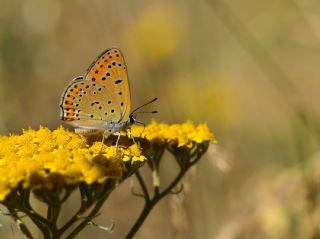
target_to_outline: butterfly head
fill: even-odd
[[[143,123],[138,121],[137,118],[137,114],[149,113],[153,114],[158,112],[156,111],[138,111],[138,110],[147,105],[151,103],[152,103],[158,99],[156,98],[154,98],[154,99],[144,104],[132,111],[130,115],[129,114],[129,119],[128,121],[130,125],[135,124],[135,123],[144,125]]]
[[[129,116],[129,123],[132,124],[136,123],[137,122],[136,118],[136,114],[135,113],[131,113]]]

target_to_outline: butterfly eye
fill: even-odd
[[[130,114],[129,119],[131,124],[134,124],[136,121],[136,115],[134,114]]]

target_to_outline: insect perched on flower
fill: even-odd
[[[61,119],[74,126],[77,133],[89,133],[102,132],[103,136],[113,134],[118,136],[116,147],[120,138],[120,131],[128,128],[131,124],[140,123],[136,119],[136,114],[145,112],[136,112],[140,108],[155,101],[157,98],[154,99],[131,112],[131,101],[129,81],[125,62],[122,54],[118,48],[111,48],[102,52],[92,64],[88,68],[84,76],[77,77],[71,81],[64,91],[62,96],[60,105],[61,111]],[[155,111],[147,113],[157,113]]]

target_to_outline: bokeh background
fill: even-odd
[[[170,196],[159,204],[135,238],[150,238],[251,239],[320,238],[320,209],[319,205],[320,161],[319,141],[320,137],[319,113],[320,67],[320,2],[316,0],[274,0],[266,1],[244,0],[190,0],[186,1],[106,0],[18,0],[14,1],[0,0],[0,134],[19,133],[28,127],[39,128],[39,124],[54,129],[64,123],[59,120],[59,106],[60,96],[64,88],[73,77],[81,75],[100,52],[111,46],[118,46],[125,55],[128,68],[134,106],[138,106],[156,96],[160,99],[149,108],[160,111],[154,118],[159,121],[170,123],[191,120],[196,123],[207,122],[219,142],[218,146],[211,146],[206,156],[184,180],[185,191],[177,196]],[[123,238],[137,216],[143,203],[141,199],[132,196],[129,188],[137,183],[132,179],[124,183],[113,193],[96,222],[108,226],[112,220],[116,221],[115,231],[111,235],[94,227],[88,228],[76,238]],[[23,238],[11,220],[1,215],[0,238]],[[161,170],[165,178],[170,178],[176,169],[169,158]],[[69,202],[64,211],[65,218],[74,210],[74,201]],[[150,121],[150,115],[140,119],[146,123]]]

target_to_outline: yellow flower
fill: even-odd
[[[162,123],[157,123],[156,121],[152,121],[152,123],[147,126],[144,130],[142,126],[133,125],[131,128],[131,131],[134,137],[141,137],[145,138],[149,141],[154,141],[156,140],[161,141],[164,143],[173,143],[177,144],[177,147],[181,147],[185,146],[190,148],[195,143],[201,143],[207,141],[212,141],[213,143],[217,143],[216,139],[215,139],[213,134],[208,128],[207,124],[202,124],[195,126],[190,120],[182,124],[174,124],[170,125]]]
[[[61,127],[53,131],[41,126],[39,130],[24,130],[22,135],[1,136],[0,141],[0,201],[4,200],[6,196],[20,184],[25,188],[30,188],[35,189],[45,187],[50,189],[56,185],[58,179],[66,184],[76,184],[82,182],[89,184],[96,182],[101,183],[110,178],[117,180],[121,178],[122,173],[125,169],[123,163],[122,155],[126,156],[125,161],[133,160],[131,162],[139,160],[143,161],[146,159],[137,154],[131,155],[132,150],[121,147],[119,156],[116,159],[115,146],[104,147],[101,155],[100,150],[101,142],[97,142],[91,146],[86,143],[86,139],[82,136],[68,131]]]
[[[102,183],[109,179],[117,180],[121,181],[125,171],[133,164],[140,165],[147,159],[142,148],[136,144],[128,145],[120,143],[117,148],[111,145],[111,139],[106,140],[106,144],[101,147],[101,141],[97,141],[90,145],[84,136],[70,132],[62,127],[52,131],[44,127],[40,127],[39,131],[31,129],[23,131],[22,135],[0,136],[0,201],[2,201],[21,184],[25,188],[37,189],[42,188],[50,189],[67,185],[75,185],[83,182],[89,185],[95,183]],[[205,124],[195,126],[191,121],[181,124],[175,124],[171,125],[160,123],[154,121],[145,128],[137,126],[133,126],[131,130],[134,137],[139,141],[140,136],[151,144],[154,142],[159,142],[178,145],[176,147],[191,147],[195,144],[199,144],[203,142],[210,141],[216,142],[213,135]]]
[[[140,153],[142,153],[140,146],[139,148],[138,145],[134,144],[129,147],[127,152],[125,156],[126,156],[126,161],[129,161],[131,156],[131,159],[132,163],[137,162],[137,161],[144,162],[146,159],[146,157]]]
[[[32,129],[26,130],[20,135],[0,136],[0,203],[8,209],[9,215],[19,224],[19,228],[26,237],[32,237],[29,229],[23,219],[17,218],[18,213],[27,217],[38,226],[45,239],[49,234],[56,238],[73,238],[88,224],[96,225],[100,228],[105,228],[91,222],[99,213],[105,201],[116,187],[127,178],[135,174],[138,176],[146,202],[144,210],[152,204],[151,208],[165,195],[169,194],[174,187],[179,183],[180,176],[185,174],[201,157],[207,150],[211,142],[216,143],[213,135],[209,130],[206,124],[195,125],[190,121],[180,124],[174,124],[170,125],[154,121],[145,127],[134,126],[126,132],[121,132],[120,140],[112,134],[102,142],[102,135],[82,135],[73,133],[61,127],[52,131],[45,127],[41,127],[37,130]],[[160,180],[160,163],[165,151],[171,152],[180,170],[176,178],[165,188],[159,190]],[[57,220],[64,203],[75,190],[79,192],[81,200],[77,210],[63,226]],[[143,178],[136,174],[138,169],[143,165],[146,160],[151,160],[147,164],[153,179],[153,187],[159,192],[150,197],[143,185],[147,185]],[[30,206],[30,193],[34,194],[36,199],[47,205],[47,217]],[[134,137],[128,135],[129,131]]]

